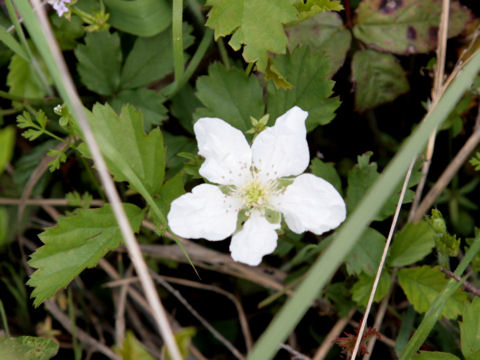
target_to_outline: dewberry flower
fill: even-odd
[[[46,2],[52,6],[57,13],[59,17],[62,17],[64,13],[65,13],[69,11],[68,7],[64,4],[66,4],[71,2],[71,0],[49,0]]]
[[[280,227],[282,215],[288,227],[295,233],[310,231],[318,235],[335,228],[344,221],[346,214],[345,204],[341,196],[331,184],[324,180],[311,174],[302,174],[310,162],[305,123],[308,113],[295,106],[277,119],[275,125],[260,132],[250,147],[243,133],[219,118],[201,118],[193,125],[200,153],[205,159],[198,173],[213,184],[202,184],[193,188],[191,192],[183,195],[173,201],[168,216],[168,223],[174,233],[187,238],[203,238],[213,241],[221,240],[233,235],[230,245],[231,256],[234,260],[251,265],[259,265],[263,256],[273,252],[277,245],[277,231]]]

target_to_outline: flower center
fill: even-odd
[[[259,181],[255,179],[250,182],[244,185],[240,192],[243,201],[246,208],[264,208],[268,202],[270,193],[271,193],[269,186],[267,186],[259,182]]]

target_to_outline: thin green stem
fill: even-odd
[[[173,97],[189,80],[197,69],[207,50],[211,45],[213,41],[213,32],[211,29],[207,29],[194,55],[188,65],[183,76],[179,82],[176,81],[166,88],[165,87],[164,93],[168,99]]]
[[[253,61],[252,63],[248,63],[247,67],[245,71],[245,72],[247,76],[250,75],[251,72],[253,68],[254,64]]]
[[[183,42],[182,26],[183,10],[183,0],[173,0],[172,15],[172,28],[173,44],[174,66],[174,70],[175,82],[179,83],[183,76],[184,71]]]
[[[230,61],[223,39],[219,38],[217,41],[217,45],[222,61],[227,69],[227,71],[230,67]]]
[[[5,335],[8,339],[10,336],[10,332],[9,330],[7,318],[2,300],[0,298],[0,314],[2,321],[3,326],[5,333]]]
[[[75,360],[80,360],[81,358],[82,350],[79,346],[77,338],[77,330],[76,323],[75,319],[76,319],[74,306],[72,298],[72,293],[71,289],[68,289],[68,311],[72,329],[71,330],[74,353],[74,356]]]
[[[95,24],[96,22],[96,18],[91,15],[75,6],[70,8],[70,9],[72,12],[80,17],[86,22],[90,24]]]

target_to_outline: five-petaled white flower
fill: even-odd
[[[259,265],[263,256],[273,252],[277,245],[277,235],[276,230],[280,228],[281,212],[288,227],[295,233],[310,231],[316,234],[321,234],[334,228],[344,221],[346,214],[345,204],[341,196],[331,184],[324,180],[311,174],[302,174],[310,162],[305,123],[308,113],[298,107],[294,107],[277,119],[275,125],[264,130],[256,137],[250,147],[243,133],[219,118],[201,118],[194,124],[194,131],[198,142],[199,152],[205,159],[199,171],[202,176],[211,182],[220,185],[202,184],[194,187],[191,192],[183,195],[173,201],[168,216],[168,222],[173,232],[187,238],[203,238],[213,241],[223,240],[233,234],[230,246],[231,255],[234,260],[251,265]]]
[[[48,0],[47,2],[54,8],[57,13],[58,16],[62,18],[63,14],[69,11],[68,7],[64,4],[72,2],[70,1],[72,0]]]

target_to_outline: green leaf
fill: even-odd
[[[146,38],[138,38],[135,42],[132,49],[127,57],[121,73],[120,86],[123,89],[129,89],[144,86],[160,79],[167,75],[173,71],[172,38],[172,33],[170,28],[155,36]],[[190,34],[192,30],[192,26],[186,25],[183,28],[183,44],[185,49],[192,44],[194,39]]]
[[[258,70],[264,72],[267,65],[268,53],[285,53],[287,42],[287,38],[283,29],[283,24],[293,21],[297,19],[297,12],[293,4],[296,0],[279,0],[275,1],[265,0],[208,0],[207,5],[212,7],[208,15],[206,26],[210,27],[215,30],[215,39],[233,34],[229,43],[233,49],[238,50],[244,45],[243,58],[248,62],[256,62]]]
[[[252,75],[248,76],[241,70],[236,68],[226,69],[221,63],[214,63],[209,67],[208,76],[203,76],[199,77],[196,84],[197,90],[196,96],[202,102],[205,107],[197,109],[194,114],[195,119],[202,117],[217,117],[222,119],[229,123],[233,126],[243,131],[249,130],[252,126],[250,116],[258,119],[264,115],[263,91],[256,77]]]
[[[154,36],[167,28],[171,23],[171,7],[169,2],[165,0],[134,0],[130,1],[124,0],[103,0],[110,15],[109,24],[121,31],[144,37]]]
[[[45,92],[40,82],[36,76],[30,63],[18,55],[13,55],[9,65],[9,71],[6,83],[9,87],[9,93],[13,95],[20,96],[24,98],[41,98],[45,96]]]
[[[303,0],[296,3],[295,5],[299,13],[299,21],[304,20],[313,16],[321,12],[330,11],[339,11],[343,10],[343,6],[341,5],[340,1],[336,0],[307,0],[304,2]]]
[[[181,170],[182,166],[185,161],[180,155],[182,153],[194,153],[198,152],[196,144],[194,140],[188,137],[177,135],[173,135],[167,132],[163,132],[165,145],[167,149],[166,159],[167,166],[171,172],[175,173]]]
[[[120,82],[120,73],[122,58],[122,54],[120,46],[120,39],[118,33],[109,33],[105,31],[88,33],[85,39],[85,45],[78,45],[75,50],[75,54],[78,60],[77,68],[82,82],[88,89],[102,95],[110,95],[114,93],[118,90]]]
[[[168,180],[164,183],[160,190],[160,196],[157,202],[164,213],[167,214],[169,211],[171,202],[177,198],[185,193],[184,186],[183,176],[183,172],[179,172],[174,176]]]
[[[409,91],[409,84],[403,69],[393,55],[381,53],[373,50],[364,50],[355,52],[352,62],[352,77],[356,87],[355,98],[355,106],[357,110],[362,111],[373,108],[381,104],[393,101],[400,95]]]
[[[187,130],[190,134],[194,134],[193,129],[193,122],[194,124],[193,115],[195,109],[201,106],[200,102],[194,94],[194,90],[192,86],[187,83],[171,100],[171,104],[170,109],[171,113],[176,117],[185,130]]]
[[[350,46],[352,37],[350,32],[344,25],[342,19],[339,14],[332,12],[323,12],[294,26],[288,27],[286,30],[288,37],[288,48],[291,52],[296,47],[300,45],[307,45],[314,53],[319,52],[324,54],[330,59],[331,67],[327,77],[331,77],[343,64]]]
[[[466,360],[474,360],[480,358],[480,320],[479,316],[480,312],[480,298],[476,297],[475,296],[471,304],[466,304],[462,316],[464,320],[460,323],[461,339],[461,346],[462,354],[465,356]]]
[[[118,247],[121,241],[121,234],[110,206],[106,205],[100,209],[80,209],[76,215],[59,218],[57,226],[48,229],[39,235],[44,245],[33,253],[29,262],[30,266],[38,269],[30,278],[27,284],[35,288],[32,293],[35,306],[39,306],[43,301],[52,296],[60,289],[64,287],[86,268],[94,267],[107,252]],[[135,232],[139,230],[144,214],[142,210],[131,204],[124,204],[124,209]]]
[[[127,331],[126,336],[122,344],[122,348],[115,348],[115,350],[122,358],[122,360],[155,360],[155,358],[149,353],[145,349],[142,344],[135,336],[132,331]]]
[[[391,1],[363,0],[357,8],[356,24],[353,30],[355,37],[363,41],[369,46],[385,51],[405,55],[416,53],[426,53],[436,48],[438,28],[440,21],[441,8],[437,0],[408,0],[389,2]],[[449,38],[458,35],[472,18],[471,12],[457,1],[451,1],[448,31]]]
[[[440,270],[440,267],[421,266],[421,267],[406,268],[398,271],[398,280],[409,301],[414,307],[417,312],[422,313],[427,312],[435,299],[447,284],[448,280]],[[462,311],[467,298],[465,293],[458,290],[449,298],[442,311],[442,315],[450,319],[455,319]]]
[[[332,164],[324,162],[318,158],[314,158],[311,163],[312,173],[317,176],[322,178],[332,184],[341,195],[342,193],[342,186],[340,177],[334,166]]]
[[[21,337],[14,338],[0,337],[0,358],[4,360],[49,360],[57,354],[60,345],[55,341],[50,339],[30,336],[19,336]]]
[[[123,105],[128,103],[132,105],[143,113],[144,123],[144,131],[150,131],[153,127],[160,126],[164,120],[168,118],[167,110],[163,104],[167,100],[162,94],[150,89],[142,88],[132,90],[122,90],[115,98],[111,99],[109,103],[116,112],[120,112]]]
[[[411,359],[412,360],[460,360],[458,357],[452,354],[443,352],[420,351],[420,353],[414,355]]]
[[[158,193],[163,183],[165,164],[165,152],[162,134],[158,128],[154,129],[148,135],[143,131],[142,114],[130,105],[126,105],[122,107],[120,115],[117,115],[109,105],[96,104],[93,108],[93,112],[89,114],[88,119],[101,150],[106,159],[108,167],[116,181],[128,181],[130,185],[145,197],[149,197],[145,190],[152,196]],[[82,152],[89,154],[84,143],[80,148]]]
[[[329,59],[324,55],[320,53],[313,54],[306,46],[301,48],[296,48],[293,52],[286,55],[276,56],[274,60],[277,68],[293,86],[291,89],[278,89],[270,82],[267,87],[268,95],[267,111],[270,115],[271,122],[273,121],[292,107],[296,105],[309,112],[306,122],[307,130],[312,131],[316,126],[328,124],[335,116],[334,112],[340,104],[339,98],[330,98],[334,84],[331,80],[327,79],[330,69]]]
[[[353,285],[352,290],[352,298],[358,305],[362,306],[366,306],[368,302],[373,285],[375,276],[369,276],[364,274],[360,274],[357,282]],[[391,276],[386,272],[382,272],[378,286],[375,293],[374,299],[375,303],[380,301],[387,295],[391,285]]]
[[[22,136],[31,141],[35,140],[37,138],[42,135],[45,131],[48,119],[43,111],[39,110],[33,120],[29,112],[24,111],[21,115],[17,115],[17,126],[22,129],[29,129],[22,133]]]
[[[395,237],[389,252],[388,262],[389,266],[396,267],[406,266],[421,260],[430,253],[435,245],[434,236],[434,232],[429,224],[424,221],[420,221],[417,223],[408,223]]]
[[[70,20],[68,20],[64,17],[58,17],[56,13],[52,13],[50,17],[50,22],[52,23],[55,36],[62,50],[73,50],[77,45],[77,40],[84,35],[85,31],[83,27],[83,22],[81,18],[75,15],[72,16]]]
[[[358,157],[358,164],[349,171],[348,176],[347,199],[346,197],[347,211],[350,214],[380,175],[377,171],[377,163],[373,162],[369,164],[369,160],[372,155],[372,152],[368,152],[363,155]],[[402,184],[399,184],[396,191],[393,194],[384,204],[381,210],[375,218],[375,220],[380,221],[386,219],[394,213],[401,189]],[[403,203],[411,202],[415,195],[413,191],[407,188]],[[416,174],[413,174],[408,187],[413,186],[416,182]]]
[[[10,161],[12,157],[15,144],[15,128],[12,126],[8,126],[0,130],[0,175],[2,174],[6,166]]]
[[[360,239],[350,253],[345,259],[348,274],[357,274],[364,273],[371,276],[374,276],[379,265],[386,239],[381,233],[371,228],[367,228],[360,237]]]

